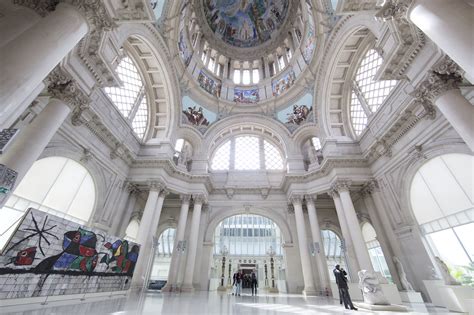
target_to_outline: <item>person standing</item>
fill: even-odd
[[[242,283],[242,275],[241,271],[240,271],[235,274],[234,273],[233,284],[235,287],[235,293],[236,297],[237,295],[239,296],[241,295]]]
[[[347,274],[344,269],[340,268],[339,264],[338,263],[333,271],[339,291],[340,297],[344,303],[344,305],[346,309],[357,310],[354,306],[351,300],[349,293],[347,281],[347,277],[346,279]]]
[[[257,293],[258,281],[256,276],[254,271],[253,273],[252,271],[251,278],[251,282],[252,296],[255,295],[256,297]]]

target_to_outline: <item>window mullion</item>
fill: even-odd
[[[367,117],[369,117],[372,113],[370,110],[366,100],[356,80],[354,80],[353,83],[353,90],[359,101]]]
[[[259,139],[259,155],[260,169],[263,170],[265,169],[265,159],[264,144],[264,140],[261,136]]]
[[[127,118],[130,122],[132,122],[140,106],[142,101],[145,96],[145,87],[146,86],[142,85],[132,108]]]
[[[229,170],[235,170],[235,158],[236,154],[235,149],[236,148],[235,143],[235,137],[232,137],[230,141],[230,157],[229,166]]]

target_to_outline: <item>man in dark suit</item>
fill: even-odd
[[[349,293],[347,281],[347,277],[346,279],[347,273],[341,267],[340,269],[340,265],[336,265],[334,270],[333,271],[339,291],[340,297],[344,303],[344,305],[346,309],[357,310],[354,306],[351,300]]]

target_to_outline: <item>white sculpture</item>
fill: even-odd
[[[407,276],[404,269],[402,262],[400,261],[398,257],[394,256],[393,259],[394,262],[397,269],[401,284],[403,290],[406,291],[414,291],[412,284],[407,280]]]
[[[461,283],[459,282],[450,274],[448,266],[446,264],[440,257],[436,256],[435,259],[441,272],[441,275],[444,280],[446,285],[461,285]]]
[[[358,272],[359,280],[359,288],[363,291],[364,302],[371,305],[390,305],[387,299],[383,293],[376,273],[366,270],[362,270]]]

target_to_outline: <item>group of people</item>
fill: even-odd
[[[246,286],[250,285],[251,287],[252,292],[252,296],[257,295],[258,280],[257,279],[255,272],[252,272],[250,276],[249,275],[245,275],[242,270],[237,271],[239,272],[234,273],[233,278],[233,288],[232,295],[240,296],[242,291],[242,287],[245,283]]]

